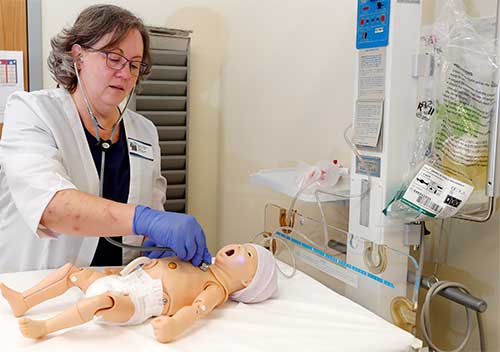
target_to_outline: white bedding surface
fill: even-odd
[[[358,352],[362,351],[407,352],[417,340],[410,334],[400,329],[355,303],[329,289],[303,273],[298,272],[292,279],[280,278],[280,292],[278,298],[254,305],[238,304],[230,301],[210,314],[207,318],[200,320],[178,340],[166,345],[156,342],[149,322],[139,326],[120,327],[104,326],[90,322],[84,325],[57,332],[40,341],[35,341],[24,338],[18,328],[17,319],[13,316],[7,303],[0,294],[0,352],[21,351],[67,351],[71,352],[118,351],[187,351],[191,352],[252,351],[325,351]],[[36,319],[49,318],[74,303],[84,295],[74,287],[64,295],[33,308],[25,315]],[[30,287],[46,276],[49,270],[29,272],[1,274],[0,281],[17,290],[23,290]]]

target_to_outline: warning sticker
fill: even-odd
[[[405,204],[430,217],[441,218],[447,218],[453,216],[465,203],[473,191],[473,187],[469,185],[445,175],[436,169],[428,165],[424,165],[412,181],[401,200]]]

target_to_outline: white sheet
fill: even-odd
[[[229,302],[218,308],[206,318],[199,321],[179,339],[165,346],[155,341],[150,323],[132,327],[121,327],[101,326],[92,322],[52,334],[43,340],[35,341],[24,338],[18,330],[17,319],[13,316],[7,303],[0,294],[0,348],[1,352],[34,351],[40,352],[47,351],[91,352],[98,351],[173,351],[206,352],[236,351],[240,352],[273,351],[324,351],[359,352],[363,351],[398,352],[408,352],[413,344],[421,342],[410,334],[394,326],[371,312],[331,290],[304,274],[299,272],[293,279],[280,278],[280,291],[279,298],[253,305]],[[44,303],[30,310],[26,315],[36,319],[51,317],[77,301],[83,294],[74,287],[61,297]],[[0,281],[17,290],[23,290],[33,285],[47,275],[47,271],[40,271],[4,274],[0,275]]]

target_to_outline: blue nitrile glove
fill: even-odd
[[[204,233],[201,227],[193,216],[180,213],[169,212],[153,210],[151,208],[139,205],[135,209],[133,224],[133,230],[135,234],[147,236],[148,240],[145,241],[144,246],[149,246],[170,247],[180,259],[187,261],[191,261],[194,266],[199,266],[203,260],[210,265],[212,257],[206,246],[206,241]],[[149,253],[148,257],[155,258],[172,255],[172,252],[157,251]]]

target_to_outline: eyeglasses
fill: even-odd
[[[106,65],[110,68],[117,71],[123,69],[128,62],[131,75],[136,76],[140,74],[144,74],[149,70],[149,65],[141,61],[136,61],[127,59],[127,58],[120,54],[113,52],[91,48],[87,48],[88,51],[97,52],[102,54],[106,56]]]

